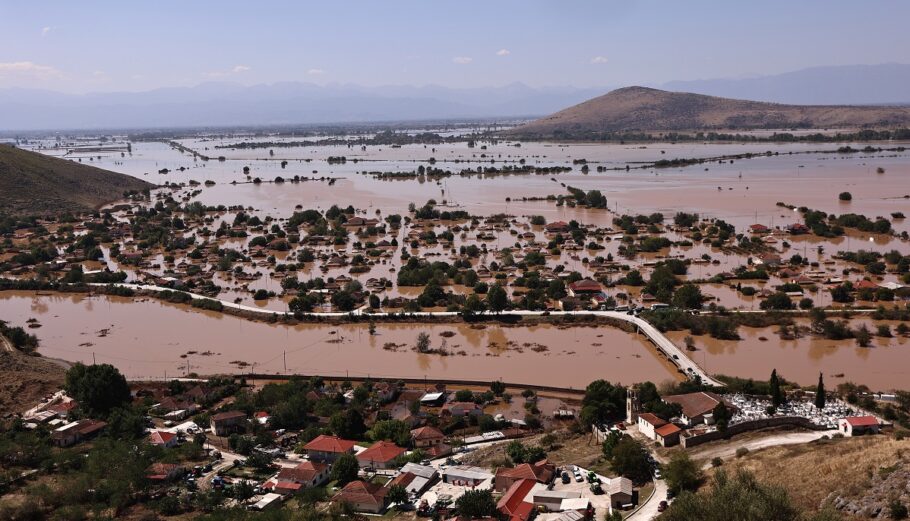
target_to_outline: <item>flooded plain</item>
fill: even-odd
[[[41,340],[40,354],[65,360],[116,364],[128,377],[158,379],[189,374],[255,373],[391,378],[445,378],[546,385],[580,389],[599,377],[626,384],[647,380],[658,382],[680,378],[675,368],[642,338],[611,327],[579,327],[563,328],[547,325],[524,327],[501,327],[494,325],[436,324],[432,325],[377,323],[375,335],[369,335],[368,324],[323,325],[305,324],[292,326],[268,324],[151,300],[79,295],[38,295],[22,292],[0,292],[0,316],[12,323],[24,324],[29,318],[36,318],[42,327],[32,330]],[[420,331],[430,334],[431,348],[447,350],[448,355],[417,353],[413,347]]]
[[[293,137],[237,135],[178,139],[181,149],[163,141],[134,141],[129,151],[83,152],[48,147],[40,151],[131,175],[159,185],[180,183],[181,187],[161,190],[184,202],[243,207],[263,220],[287,218],[298,209],[354,206],[365,218],[407,214],[409,204],[423,205],[428,200],[481,217],[506,214],[514,220],[501,230],[485,226],[486,239],[479,241],[474,225],[445,245],[424,245],[410,253],[448,261],[462,245],[485,244],[477,265],[493,263],[499,250],[519,245],[517,235],[528,241],[546,239],[541,226],[527,224],[529,215],[608,228],[618,215],[687,212],[727,221],[741,233],[754,223],[778,229],[803,220],[798,212],[779,206],[778,202],[837,214],[852,213],[889,218],[896,233],[910,231],[910,223],[896,215],[910,211],[910,152],[898,149],[907,143],[872,143],[883,151],[864,150],[866,143],[722,144],[675,143],[649,144],[575,144],[492,142],[389,146],[315,146],[231,147],[240,143],[301,141]],[[472,329],[464,325],[379,325],[379,334],[371,337],[364,326],[274,326],[147,301],[130,303],[117,298],[49,297],[0,294],[0,317],[15,323],[35,316],[44,326],[37,330],[46,355],[75,360],[113,361],[132,377],[157,377],[170,374],[249,371],[284,372],[285,350],[288,372],[355,375],[505,379],[509,381],[580,387],[598,377],[626,383],[673,378],[677,373],[638,338],[614,329],[536,327]],[[880,389],[909,386],[910,351],[901,338],[867,349],[808,338],[785,342],[769,331],[742,329],[742,342],[708,342],[692,356],[710,372],[765,379],[774,366],[789,379],[811,385],[819,371]],[[908,252],[908,242],[894,236],[849,230],[843,237],[777,236],[768,245],[784,258],[798,253],[833,279],[851,267],[832,258],[840,251]],[[674,246],[622,261],[642,270],[662,258],[712,259],[690,265],[686,279],[704,281],[752,261],[747,256],[703,244],[677,245],[685,237],[669,230],[662,232]],[[212,280],[224,288],[219,298],[286,312],[289,296],[253,302],[251,294],[256,288],[281,292],[281,277],[266,272],[241,284],[219,272]],[[300,281],[317,277],[387,278],[394,281],[403,261],[391,254],[361,274],[308,262],[295,272]],[[594,276],[585,256],[622,257],[618,237],[600,242],[601,250],[548,254],[545,265]],[[728,308],[757,309],[760,300],[737,291],[733,284],[703,283],[700,288],[713,301]],[[609,201],[606,210],[529,199],[568,195],[567,187],[601,191]],[[429,331],[436,347],[444,341],[453,356],[419,355],[410,348],[419,330]],[[556,173],[486,174],[477,170],[521,166],[564,169]],[[686,158],[716,158],[703,163],[673,168],[638,168],[648,162]],[[423,167],[452,172],[443,176],[382,177],[376,173],[412,173]],[[393,285],[384,290],[389,297],[415,297],[423,288]],[[761,291],[788,281],[772,274],[771,280],[743,282]],[[167,275],[164,255],[154,255],[148,273]],[[832,305],[829,291],[810,289],[815,305]],[[387,238],[407,244],[408,228],[394,229]],[[250,238],[224,240],[233,247],[247,248]],[[215,223],[232,221],[235,211],[215,215]],[[642,288],[615,287],[636,299]],[[895,273],[875,277],[881,283],[899,281]],[[301,183],[271,183],[276,178],[300,177]],[[471,289],[451,284],[446,290],[466,295]],[[356,251],[349,245],[332,248],[346,256]],[[439,221],[429,226],[439,232],[451,226]],[[839,192],[851,192],[850,202],[838,201]],[[755,154],[751,158],[729,158],[741,154]],[[121,268],[108,257],[110,269]],[[853,152],[837,152],[848,144]]]

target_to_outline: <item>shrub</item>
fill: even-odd
[[[739,458],[743,457],[749,453],[749,449],[745,447],[741,447],[736,450],[735,454],[737,458]]]

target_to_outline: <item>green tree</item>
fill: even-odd
[[[81,363],[77,363],[66,372],[64,387],[68,395],[76,400],[82,410],[89,416],[106,417],[113,409],[129,404],[131,400],[130,391],[126,380],[117,368],[109,364],[91,365],[87,366]]]
[[[612,451],[612,457],[610,461],[612,469],[617,473],[637,483],[643,483],[647,481],[651,478],[651,468],[650,463],[647,458],[647,454],[640,442],[628,436],[624,436],[616,445]]]
[[[500,380],[497,380],[492,382],[490,388],[493,393],[497,396],[502,396],[506,389],[505,383]]]
[[[786,293],[778,291],[769,296],[760,304],[760,308],[764,310],[787,310],[792,309],[793,305],[792,301]]]
[[[826,393],[823,380],[823,376],[820,371],[818,382],[816,389],[815,402],[815,406],[819,409],[824,409],[826,402]]]
[[[349,408],[344,411],[337,412],[330,417],[329,426],[332,431],[339,437],[349,439],[357,439],[361,438],[366,430],[362,414],[357,410],[353,408]]]
[[[426,353],[430,348],[430,336],[425,332],[420,332],[417,337],[416,344],[416,348],[418,352],[422,353]]]
[[[685,309],[696,309],[701,308],[704,298],[700,289],[697,285],[690,283],[686,283],[675,291],[671,302],[674,307]]]
[[[400,505],[405,503],[409,500],[407,490],[401,485],[394,485],[389,488],[387,493],[386,498],[390,503],[395,503]]]
[[[621,416],[625,410],[626,389],[620,386],[616,386],[602,379],[591,382],[587,387],[582,403],[582,408],[579,416],[582,423],[586,426],[601,424]]]
[[[382,440],[391,441],[400,446],[407,446],[410,442],[410,426],[404,422],[399,420],[392,419],[390,420],[382,420],[375,422],[372,428],[369,432],[370,438],[376,441]]]
[[[684,491],[692,491],[696,490],[702,479],[702,474],[695,462],[691,460],[687,452],[681,451],[673,454],[669,463],[663,467],[663,476],[670,490],[678,494]]]
[[[719,430],[722,432],[726,431],[732,416],[731,412],[724,402],[722,401],[713,409],[712,414]]]
[[[508,296],[504,288],[498,284],[493,284],[488,290],[486,299],[487,305],[491,311],[498,313],[504,310],[508,305]]]
[[[120,407],[111,411],[107,419],[108,424],[106,430],[108,435],[116,439],[136,439],[142,437],[145,433],[146,422],[144,417],[131,409]]]
[[[490,490],[469,490],[455,501],[455,505],[460,517],[471,519],[480,519],[495,516],[497,513],[495,501]]]
[[[353,454],[345,453],[338,457],[333,464],[331,471],[331,479],[337,481],[338,486],[342,486],[357,479],[359,470],[359,464],[356,458]]]

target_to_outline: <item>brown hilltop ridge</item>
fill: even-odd
[[[19,216],[32,215],[55,215],[69,212],[76,213],[91,211],[123,197],[124,192],[142,190],[153,187],[150,183],[122,174],[5,145],[0,144],[0,214]]]
[[[634,131],[662,131],[809,128],[883,128],[910,125],[910,107],[876,106],[838,106],[790,105],[732,99],[689,93],[666,91],[636,86],[618,89],[508,131],[511,136],[570,137],[596,133]]]

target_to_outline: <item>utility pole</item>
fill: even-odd
[[[97,365],[96,364],[95,352],[92,353],[93,359],[93,365]]]
[[[284,373],[287,374],[286,354],[286,349],[285,351],[283,351],[284,369]]]

